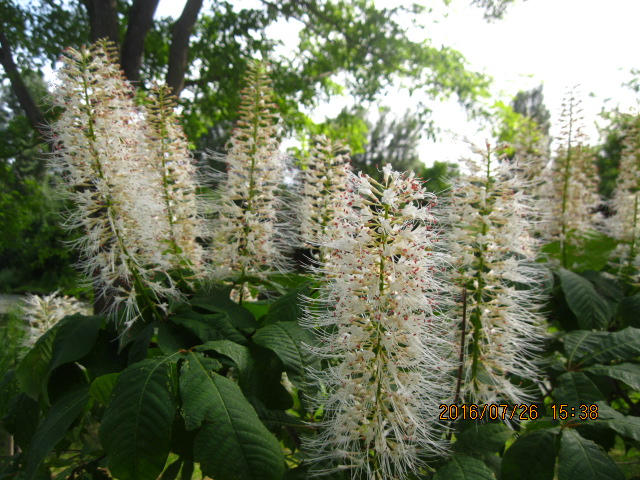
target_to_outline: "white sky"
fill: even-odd
[[[420,1],[436,6],[434,12],[425,16],[426,29],[418,35],[428,35],[434,46],[445,45],[459,50],[468,60],[470,69],[484,72],[494,78],[490,103],[501,100],[507,103],[517,92],[543,84],[545,103],[552,115],[552,125],[559,115],[562,97],[567,88],[581,84],[589,135],[597,142],[595,123],[602,108],[611,109],[618,105],[625,111],[637,104],[634,93],[621,85],[631,79],[630,71],[632,67],[640,68],[638,25],[640,18],[640,0],[518,0],[510,6],[504,19],[489,23],[482,18],[483,10],[469,6],[470,0],[453,0],[450,6],[443,7],[440,0]],[[468,122],[465,115],[454,101],[446,104],[430,105],[436,125],[444,130],[437,143],[424,141],[421,146],[421,159],[429,165],[435,160],[457,161],[467,150],[462,138],[467,137],[478,144],[489,138],[490,132],[479,130],[479,125]],[[417,103],[405,92],[390,92],[383,101],[401,113]],[[340,98],[316,110],[312,118],[321,122],[326,115],[335,116],[350,98]],[[296,38],[300,24],[283,22],[270,33],[286,42]],[[179,13],[185,1],[161,0],[157,15],[175,15]],[[258,0],[245,0],[240,4],[244,7],[259,6]],[[398,3],[391,0],[375,0],[378,5]]]

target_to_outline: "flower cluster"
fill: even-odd
[[[451,330],[449,320],[441,311],[443,287],[435,275],[443,267],[443,257],[433,249],[439,237],[439,227],[431,212],[435,199],[413,175],[399,174],[387,166],[384,170],[384,182],[380,185],[368,176],[349,174],[349,189],[341,194],[342,198],[323,244],[331,251],[330,271],[320,289],[321,309],[310,309],[306,322],[317,334],[320,346],[312,348],[313,354],[330,361],[327,369],[312,374],[328,393],[319,400],[324,409],[323,428],[318,438],[308,444],[319,467],[353,469],[353,476],[401,478],[420,463],[419,456],[443,452],[437,416],[438,406],[450,398],[452,380],[450,374]]]
[[[310,160],[305,166],[303,173],[303,184],[300,208],[301,224],[300,228],[302,239],[305,245],[311,248],[317,248],[321,238],[325,238],[329,230],[329,225],[335,217],[337,208],[339,210],[340,195],[346,191],[348,174],[351,171],[347,149],[339,142],[331,140],[324,136],[317,136],[315,140],[315,144],[311,152]],[[320,251],[320,257],[324,256]]]
[[[168,86],[159,86],[152,90],[151,101],[147,108],[147,119],[152,136],[148,141],[156,157],[150,157],[151,169],[159,170],[162,182],[162,195],[165,207],[162,220],[165,224],[163,230],[166,247],[163,252],[167,255],[173,268],[181,272],[184,271],[200,277],[204,264],[204,250],[196,240],[205,236],[204,221],[198,216],[199,208],[196,193],[198,186],[196,182],[196,168],[189,150],[187,141],[175,113],[176,104]]]
[[[535,312],[540,302],[543,270],[534,265],[537,243],[532,234],[532,209],[530,200],[523,191],[524,185],[514,174],[516,166],[507,161],[501,162],[492,156],[493,152],[488,145],[480,163],[470,161],[468,165],[470,173],[461,178],[451,190],[448,217],[451,228],[447,246],[453,259],[453,281],[457,287],[459,298],[457,315],[461,320],[460,338],[462,390],[456,395],[466,402],[484,404],[508,401],[513,404],[523,403],[529,398],[526,392],[510,379],[520,377],[536,380],[535,358],[540,348],[543,337],[542,317]]]
[[[86,315],[90,314],[90,309],[75,298],[66,296],[59,296],[57,292],[46,296],[28,295],[22,307],[22,315],[27,325],[27,337],[25,338],[24,345],[30,348],[34,346],[38,339],[45,333],[66,316],[76,314],[82,314]]]
[[[243,280],[249,277],[262,278],[270,272],[287,269],[287,262],[283,252],[287,250],[286,233],[278,217],[278,212],[283,210],[282,198],[278,193],[286,168],[285,158],[278,150],[278,117],[269,78],[263,67],[256,63],[251,66],[247,75],[247,85],[241,93],[241,103],[239,109],[239,120],[230,140],[227,154],[223,159],[227,165],[227,171],[218,194],[217,216],[213,226],[213,247],[211,253],[214,278]]]
[[[623,274],[628,275],[630,279],[636,282],[640,282],[640,255],[638,242],[640,241],[640,130],[637,125],[632,125],[627,129],[623,143],[623,147],[617,183],[610,206],[613,213],[605,222],[606,231],[618,242],[613,261],[622,269]]]
[[[167,242],[168,223],[172,216],[167,206],[174,199],[166,197],[166,164],[156,165],[158,155],[171,154],[169,146],[157,153],[149,143],[153,135],[142,112],[135,106],[132,87],[123,77],[114,58],[116,53],[108,42],[99,43],[79,50],[68,49],[62,59],[63,67],[58,71],[59,83],[52,97],[54,105],[62,107],[62,114],[51,127],[55,152],[50,163],[62,176],[67,195],[76,206],[68,215],[64,226],[71,229],[81,229],[86,233],[77,243],[82,259],[81,268],[93,284],[97,296],[104,298],[112,313],[120,316],[125,325],[129,326],[147,310],[153,315],[164,308],[166,299],[179,295],[170,273],[177,265],[175,255],[168,255],[172,248]]]
[[[559,240],[561,247],[562,257],[562,266],[567,268],[567,246],[579,247],[582,238],[587,234],[595,232],[600,219],[595,212],[600,200],[597,190],[597,175],[594,155],[586,144],[586,136],[583,131],[584,123],[580,102],[575,88],[569,91],[564,101],[560,120],[562,127],[558,150],[547,176],[549,180],[541,190],[541,196],[544,203],[542,210],[548,213],[548,220],[544,224],[544,233],[548,240]]]

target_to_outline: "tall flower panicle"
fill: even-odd
[[[90,314],[90,309],[75,298],[66,296],[59,296],[57,291],[47,296],[28,295],[22,307],[22,317],[26,323],[27,333],[24,343],[29,348],[33,347],[39,338],[66,316],[76,314]]]
[[[548,215],[548,220],[544,224],[544,233],[548,240],[558,240],[560,243],[562,267],[568,267],[568,247],[579,247],[585,235],[596,231],[601,220],[596,210],[601,201],[597,189],[597,174],[594,154],[586,144],[587,139],[584,130],[584,121],[578,93],[574,86],[565,97],[560,123],[562,127],[558,149],[547,176],[548,180],[541,192],[543,204],[542,210]]]
[[[303,242],[307,247],[315,248],[319,246],[320,239],[325,237],[329,231],[329,227],[336,215],[341,199],[340,195],[346,191],[348,174],[351,170],[349,159],[348,149],[339,142],[331,140],[324,136],[317,136],[315,140],[315,144],[311,151],[310,158],[303,173],[303,183],[300,208],[301,224],[300,228]]]
[[[447,245],[453,258],[452,280],[457,287],[459,300],[457,314],[460,320],[459,341],[460,348],[459,381],[456,400],[479,404],[502,402],[520,404],[530,400],[530,394],[518,385],[521,379],[537,380],[536,356],[539,352],[544,335],[543,318],[536,312],[541,300],[541,282],[545,277],[544,270],[534,264],[537,252],[537,243],[532,234],[532,209],[530,199],[525,195],[523,183],[514,175],[515,165],[507,161],[502,162],[494,157],[494,152],[488,145],[480,163],[470,161],[468,166],[470,173],[461,177],[452,188],[447,209],[451,231]]]
[[[97,296],[105,298],[112,314],[118,312],[126,325],[130,325],[147,308],[153,312],[162,307],[162,299],[177,294],[167,273],[171,267],[163,253],[163,223],[156,220],[163,217],[164,202],[161,197],[161,175],[149,168],[148,135],[144,117],[134,104],[132,87],[124,79],[115,60],[115,48],[104,41],[78,50],[68,48],[62,58],[63,67],[58,71],[59,84],[52,96],[53,105],[63,108],[60,117],[51,127],[55,151],[50,164],[62,174],[62,183],[76,208],[67,215],[65,226],[71,229],[81,229],[85,233],[76,245],[81,253],[81,268],[92,283]]]
[[[188,143],[175,112],[176,104],[168,86],[159,86],[152,90],[151,101],[147,108],[147,119],[151,132],[150,145],[156,156],[149,159],[152,163],[151,168],[159,171],[162,184],[162,195],[164,203],[164,215],[162,220],[165,224],[163,241],[166,245],[163,254],[167,256],[174,270],[181,272],[186,271],[188,276],[185,280],[189,282],[202,274],[204,258],[203,248],[197,243],[196,239],[205,236],[204,221],[198,214],[199,209],[197,195],[196,168],[188,147]]]
[[[273,271],[285,270],[288,264],[282,252],[287,250],[284,227],[279,220],[278,214],[283,208],[283,201],[278,192],[284,180],[286,165],[285,159],[278,149],[279,116],[276,111],[270,80],[263,66],[256,63],[249,68],[247,75],[247,85],[242,92],[238,123],[230,139],[228,153],[223,159],[227,165],[227,171],[219,190],[220,202],[217,208],[217,217],[213,225],[214,235],[211,254],[214,270],[213,274],[215,278],[241,280],[250,277],[263,277]]]
[[[613,253],[612,263],[619,267],[623,274],[636,283],[640,283],[640,130],[637,118],[630,124],[625,134],[618,178],[610,206],[613,213],[605,222],[607,233],[617,240],[618,244],[616,249]]]
[[[389,164],[384,170],[384,180],[381,185],[366,175],[349,174],[349,189],[341,194],[344,202],[336,202],[336,211],[324,244],[332,252],[327,279],[320,288],[320,300],[311,300],[306,325],[313,328],[318,338],[318,346],[309,348],[321,359],[330,360],[327,370],[309,372],[326,391],[319,402],[325,408],[319,436],[306,445],[320,473],[324,469],[350,469],[354,478],[403,478],[420,464],[420,457],[443,453],[444,446],[438,422],[438,406],[451,398],[450,363],[452,348],[449,320],[442,312],[443,286],[434,275],[443,265],[443,257],[433,249],[439,238],[439,226],[431,212],[435,199],[412,174],[394,172]]]

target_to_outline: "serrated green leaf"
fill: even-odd
[[[283,363],[286,370],[292,380],[296,378],[304,378],[305,372],[305,366],[313,366],[318,363],[316,357],[309,352],[305,345],[314,345],[314,338],[310,332],[302,328],[295,322],[277,322],[261,328],[257,330],[252,340],[257,344],[274,351]]]
[[[553,480],[555,460],[555,440],[559,430],[555,428],[544,430],[536,430],[521,436],[507,449],[503,457],[501,473],[501,480]]]
[[[640,441],[640,418],[635,416],[625,416],[621,415],[621,418],[615,418],[604,421],[610,428],[623,437],[630,438],[636,441]]]
[[[610,365],[611,366],[596,365],[585,368],[584,371],[594,375],[604,375],[623,382],[636,390],[640,390],[640,365],[629,363],[620,363],[622,364]]]
[[[228,340],[218,340],[207,342],[195,348],[198,351],[214,351],[231,359],[236,365],[241,376],[244,376],[247,371],[251,366],[253,362],[250,351],[247,347]]]
[[[164,354],[171,354],[179,351],[180,350],[186,350],[202,342],[197,335],[196,335],[183,326],[177,325],[170,321],[169,321],[158,324],[157,342],[158,346]]]
[[[202,472],[218,480],[236,480],[280,479],[284,471],[284,458],[278,441],[268,431],[260,421],[256,413],[243,395],[239,387],[232,381],[208,369],[205,356],[193,352],[186,355],[180,374],[180,389],[186,426],[200,428],[195,438],[194,451],[195,460],[201,463]]]
[[[577,412],[580,405],[592,404],[603,399],[603,395],[594,383],[582,372],[567,372],[558,377],[558,385],[554,393],[554,399],[556,404],[565,404],[572,408]]]
[[[257,323],[252,313],[248,310],[239,305],[229,298],[230,289],[213,290],[205,296],[194,297],[190,302],[192,306],[211,312],[216,313],[223,314],[232,326],[239,328],[257,328]]]
[[[581,273],[581,276],[591,282],[595,288],[605,299],[608,298],[616,302],[620,302],[624,297],[623,286],[619,278],[609,273],[598,271],[589,270]]]
[[[173,419],[177,408],[175,394],[175,380],[172,365],[178,358],[177,354],[171,356],[151,358],[132,365],[121,372],[114,388],[110,403],[104,415],[100,431],[100,438],[108,456],[109,468],[114,476],[120,480],[155,480],[164,468],[169,452]]]
[[[495,477],[491,469],[481,461],[470,456],[464,455],[456,455],[446,464],[437,471],[433,480],[495,480]]]
[[[257,399],[273,408],[285,409],[290,408],[291,398],[281,383],[282,364],[272,351],[253,345],[249,348],[227,340],[219,340],[206,343],[195,348],[199,351],[214,351],[231,359],[238,368],[238,382],[243,392],[252,403]]]
[[[506,442],[513,436],[514,432],[504,424],[498,423],[490,423],[488,424],[477,424],[469,428],[460,434],[452,447],[455,451],[473,454],[495,453],[501,452],[504,447]]]
[[[265,325],[271,324],[277,322],[298,322],[303,313],[300,303],[301,294],[302,295],[308,294],[308,287],[304,285],[288,292],[276,300],[271,306],[267,315],[262,323]]]
[[[48,375],[54,340],[57,329],[52,329],[44,334],[36,343],[32,349],[27,353],[16,369],[16,377],[20,386],[25,393],[35,400],[37,400],[44,387],[45,380]]]
[[[558,272],[565,297],[570,309],[575,315],[581,329],[604,329],[609,323],[612,317],[612,313],[606,300],[598,293],[591,282],[577,274],[568,270],[560,269]]]
[[[238,331],[230,322],[225,313],[207,314],[203,314],[189,310],[183,310],[171,317],[170,321],[185,328],[200,338],[202,342],[217,340],[227,339],[237,343],[243,344],[247,343],[245,336]]]
[[[101,376],[95,379],[91,384],[89,391],[91,397],[99,402],[103,405],[108,406],[112,392],[120,373],[112,373]]]
[[[27,455],[27,462],[26,475],[27,480],[33,479],[41,463],[58,442],[65,436],[70,426],[80,413],[89,399],[88,388],[83,388],[74,391],[63,397],[53,405],[35,433],[30,443]]]
[[[91,350],[98,336],[99,331],[104,319],[102,316],[90,316],[74,315],[66,317],[60,322],[57,333],[54,340],[49,371],[50,372],[62,364],[78,360],[88,354]]]
[[[625,326],[640,328],[640,295],[636,295],[622,299],[618,305],[616,316],[623,322]]]
[[[558,461],[558,480],[600,480],[604,479],[611,480],[624,480],[624,475],[612,459],[595,443],[582,437],[576,432],[570,429],[564,429],[561,439],[559,456]]]
[[[629,327],[617,332],[602,332],[574,331],[563,336],[564,346],[570,365],[592,365],[598,363],[606,363],[612,361],[630,360],[640,355],[640,329]]]
[[[2,426],[8,433],[12,434],[17,445],[23,450],[27,450],[40,422],[40,409],[37,401],[32,398],[25,393],[21,392],[12,398],[9,404],[6,414],[2,419]]]

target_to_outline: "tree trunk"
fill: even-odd
[[[117,0],[82,0],[87,10],[91,30],[90,35],[91,42],[95,42],[101,39],[107,39],[119,46],[119,27],[118,12],[117,8],[118,4]]]
[[[192,31],[200,10],[202,6],[203,0],[188,0],[180,17],[174,24],[172,34],[172,41],[169,54],[169,61],[166,82],[176,97],[180,95],[181,91],[184,87],[184,79],[188,63],[189,42]]]
[[[13,58],[11,47],[5,35],[3,26],[0,22],[0,61],[11,83],[11,87],[27,117],[28,121],[36,131],[41,132],[46,125],[45,120],[39,107],[35,102],[22,78],[21,74]]]
[[[121,66],[128,80],[132,82],[138,82],[140,79],[140,71],[142,60],[145,37],[153,24],[153,18],[159,2],[159,0],[135,0],[130,10],[127,30],[121,52]]]

